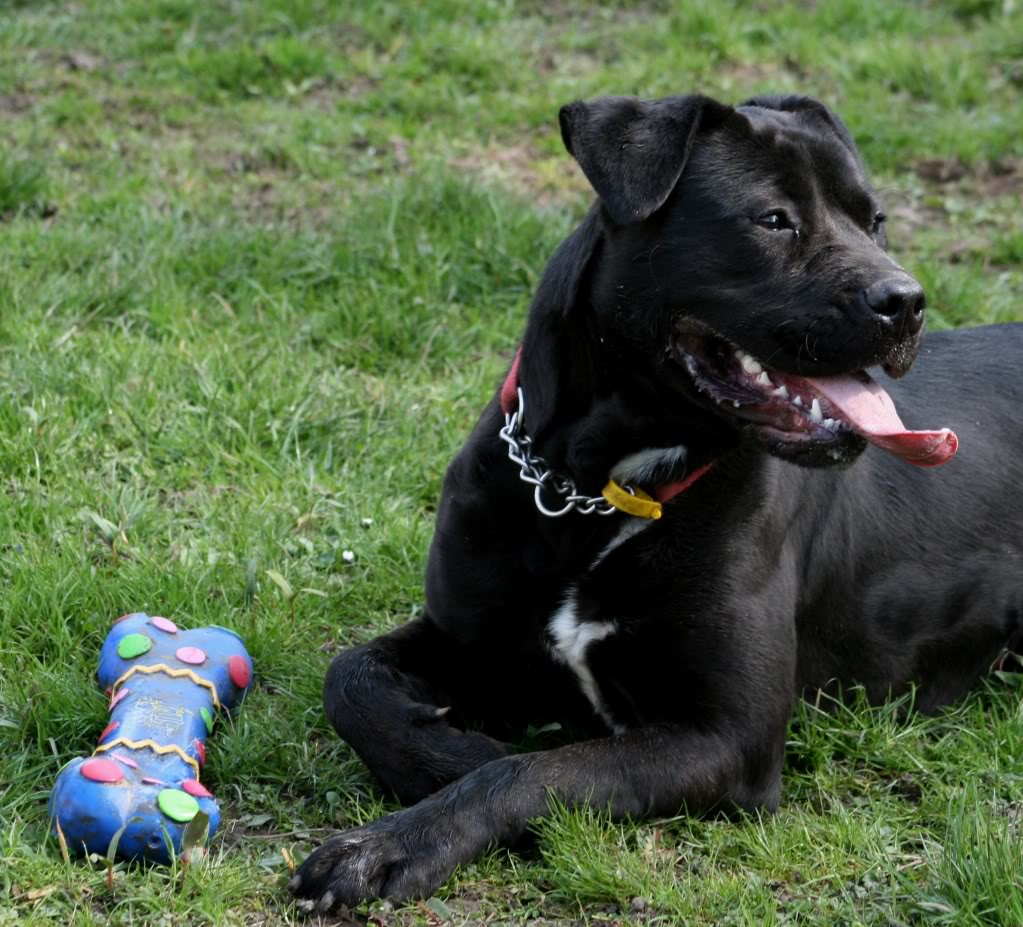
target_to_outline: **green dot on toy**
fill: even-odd
[[[159,794],[157,799],[158,805],[162,813],[172,820],[181,823],[186,823],[192,820],[200,809],[195,799],[182,790],[174,789],[163,789]]]
[[[143,634],[139,633],[133,633],[124,636],[119,642],[117,650],[118,655],[123,659],[133,659],[146,653],[152,648],[152,642],[150,638]]]
[[[212,733],[213,725],[213,718],[207,707],[200,707],[200,714],[206,726],[208,733]]]

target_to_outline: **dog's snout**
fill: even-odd
[[[913,335],[920,331],[923,324],[926,299],[922,286],[907,274],[881,279],[863,291],[862,296],[870,310],[890,323],[895,331],[901,334]]]

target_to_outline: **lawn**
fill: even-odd
[[[283,889],[290,868],[332,829],[379,816],[389,803],[323,719],[319,688],[332,653],[415,615],[441,474],[509,363],[544,259],[584,212],[590,197],[555,128],[560,103],[610,92],[651,96],[697,89],[735,102],[763,90],[810,92],[837,108],[849,124],[887,200],[894,251],[928,288],[933,327],[1023,318],[1023,5],[1012,0],[628,3],[616,8],[571,0],[436,0],[402,3],[254,0],[8,0],[0,4],[0,828],[0,924],[272,925],[302,923]],[[772,819],[611,823],[597,813],[557,811],[526,857],[498,850],[459,872],[430,902],[393,910],[377,903],[352,915],[377,925],[462,923],[823,924],[1023,924],[1023,689],[1009,677],[992,681],[937,719],[887,708],[802,706],[791,726],[782,810]],[[205,778],[220,798],[226,821],[206,862],[166,870],[65,861],[47,833],[46,795],[61,764],[91,750],[107,712],[92,673],[111,619],[131,609],[167,615],[187,626],[218,623],[242,633],[256,662],[257,686],[241,712],[214,733]]]

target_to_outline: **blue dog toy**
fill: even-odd
[[[213,837],[220,820],[220,811],[211,793],[198,781],[205,761],[205,742],[213,727],[216,710],[229,710],[240,702],[252,684],[252,662],[240,638],[234,632],[215,626],[184,631],[167,619],[134,612],[118,620],[103,644],[97,679],[110,695],[110,720],[92,757],[75,759],[60,771],[50,798],[49,809],[54,833],[59,826],[71,851],[105,855],[114,835],[124,827],[115,855],[125,859],[143,858],[164,864],[180,852],[185,827],[201,809],[209,818],[207,842]]]

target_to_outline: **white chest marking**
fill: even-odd
[[[576,597],[577,591],[574,585],[567,588],[564,602],[551,618],[547,630],[554,643],[552,653],[554,657],[571,668],[579,681],[580,687],[596,712],[615,733],[624,733],[625,727],[615,722],[604,704],[598,687],[586,659],[586,651],[592,643],[604,639],[617,631],[614,621],[600,622],[581,622],[578,618]]]
[[[627,483],[648,484],[677,470],[687,457],[687,449],[684,445],[665,448],[648,448],[627,456],[614,465],[610,474],[613,479],[623,485]]]
[[[644,518],[622,514],[623,521],[618,532],[604,548],[597,555],[590,567],[591,571],[595,570],[600,563],[615,549],[640,532],[655,523],[654,519]]]

